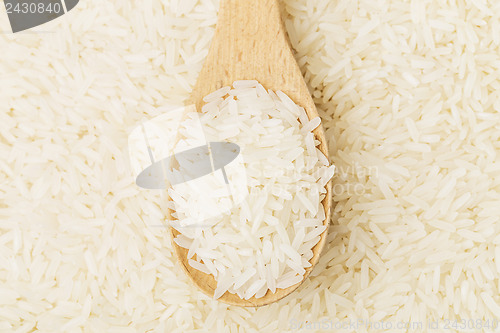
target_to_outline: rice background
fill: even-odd
[[[173,258],[167,231],[153,226],[166,217],[159,193],[137,189],[128,163],[127,136],[143,117],[151,118],[164,112],[167,105],[180,104],[188,97],[206,55],[215,28],[218,0],[122,1],[85,0],[68,14],[28,33],[0,33],[0,332],[290,332],[307,321],[317,324],[307,332],[320,331],[319,322],[366,320],[370,322],[421,323],[425,332],[429,320],[460,320],[500,321],[500,164],[497,157],[500,151],[500,1],[285,0],[286,25],[300,65],[323,118],[331,151],[330,158],[338,167],[334,185],[335,207],[326,249],[311,276],[295,293],[270,306],[255,309],[232,307],[209,299],[191,285]],[[339,331],[376,331],[376,327],[360,326]],[[8,22],[2,8],[0,27],[8,32]],[[476,323],[472,330],[488,331]]]

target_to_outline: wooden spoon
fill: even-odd
[[[316,118],[318,114],[298,65],[292,53],[283,23],[278,0],[221,0],[217,28],[206,60],[192,94],[189,104],[194,104],[199,112],[203,104],[203,97],[224,86],[230,86],[235,80],[257,80],[267,89],[280,90],[287,94],[295,103],[305,108],[309,119]],[[187,275],[204,293],[212,297],[217,284],[213,276],[196,270],[188,264],[187,249],[180,247],[173,241],[171,242],[177,257]],[[269,304],[286,296],[296,289],[302,282],[285,289],[277,289],[275,293],[268,291],[264,297],[257,299],[253,297],[247,300],[241,299],[238,295],[227,292],[217,300],[228,304],[240,306],[260,306]],[[306,269],[305,280],[317,262],[326,239],[327,230],[321,234],[321,239],[313,249],[313,256],[309,262],[313,265]],[[327,217],[322,224],[328,226],[331,202],[331,181],[326,186],[327,193],[322,203]],[[322,125],[314,130],[315,138],[321,142],[319,149],[328,157],[328,150]],[[172,241],[179,233],[175,228],[170,228]]]

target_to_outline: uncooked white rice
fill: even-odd
[[[40,33],[0,34],[0,216],[0,331],[83,332],[266,332],[295,331],[302,325],[331,321],[335,323],[354,321],[421,324],[425,332],[428,320],[492,323],[500,317],[499,133],[500,2],[494,1],[285,0],[285,23],[299,64],[315,98],[329,142],[331,160],[337,167],[333,190],[335,206],[325,249],[310,278],[295,292],[275,304],[260,308],[236,308],[205,297],[193,286],[175,262],[165,228],[151,227],[166,217],[160,193],[137,189],[128,163],[127,136],[145,117],[151,119],[168,111],[168,105],[181,105],[189,96],[208,50],[217,18],[218,0],[108,1],[85,0],[66,15],[33,30]],[[456,184],[446,196],[437,199],[437,193],[451,180]],[[1,31],[9,31],[6,14],[0,15]],[[375,331],[361,325],[356,332]],[[489,331],[476,326],[467,331]],[[384,207],[391,213],[379,214]]]
[[[167,191],[173,200],[176,220],[171,224],[181,233],[174,240],[179,246],[188,249],[188,262],[193,268],[212,274],[217,282],[213,299],[217,299],[227,292],[237,294],[241,299],[260,298],[270,290],[273,294],[277,288],[287,288],[303,280],[311,256],[306,256],[316,244],[326,228],[323,224],[325,215],[322,203],[326,193],[325,184],[333,177],[334,166],[323,165],[318,155],[325,156],[316,146],[320,142],[314,140],[313,130],[320,126],[320,118],[307,119],[302,126],[298,118],[302,110],[285,93],[268,91],[256,81],[236,81],[232,87],[224,87],[205,96],[200,122],[206,142],[230,142],[238,145],[240,150],[238,157],[223,168],[228,180],[226,185],[222,172],[216,171],[210,175],[187,183],[174,186]],[[185,141],[192,141],[199,135],[196,130],[189,127],[198,116],[195,110],[183,116],[188,120],[186,127],[182,122],[178,131],[186,134],[177,137],[179,146],[184,146]],[[306,147],[306,135],[311,135],[310,143],[312,147]],[[227,206],[225,210],[217,210],[222,206]],[[216,162],[213,156],[212,168]],[[299,223],[306,220],[307,224]]]

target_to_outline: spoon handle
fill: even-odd
[[[194,90],[195,94],[194,101],[199,108],[202,96],[237,80],[257,80],[267,88],[291,92],[296,89],[297,77],[301,76],[300,70],[293,57],[282,18],[279,0],[221,0],[217,25],[215,33],[205,65],[200,74],[200,78]],[[200,86],[207,82],[212,82],[212,87]],[[290,74],[296,74],[291,81]]]
[[[231,45],[232,54],[251,55],[256,58],[260,58],[260,52],[265,51],[269,51],[269,47],[277,36],[283,29],[279,3],[278,0],[221,0],[221,4],[216,33],[221,37],[223,36],[230,39],[226,44]]]
[[[280,13],[280,7],[277,0],[222,0],[216,33],[224,45],[217,49],[221,52],[221,59],[227,60],[225,65],[230,66],[228,71],[240,75],[247,75],[250,73],[261,70],[261,66],[270,65],[277,60],[278,55],[274,53],[277,49],[274,44],[279,40],[286,39],[284,32],[283,25]]]

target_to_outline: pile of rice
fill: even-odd
[[[284,92],[267,90],[256,81],[235,81],[232,87],[224,87],[206,96],[199,121],[207,142],[230,142],[239,146],[239,156],[219,172],[170,187],[169,195],[173,200],[176,221],[171,224],[181,233],[174,239],[178,245],[189,250],[187,254],[188,264],[199,271],[213,275],[217,283],[213,298],[217,299],[227,292],[238,295],[242,299],[259,298],[276,292],[277,288],[284,289],[302,282],[313,257],[313,249],[326,229],[324,208],[322,202],[326,194],[325,186],[333,176],[334,166],[329,166],[328,158],[316,147],[320,142],[314,138],[312,131],[320,125],[320,117],[309,119],[304,109],[297,106]],[[187,119],[178,131],[185,134],[179,136],[176,145],[188,149],[201,135],[190,125],[198,116],[195,110],[183,116]],[[176,169],[185,173],[191,164],[186,162]],[[212,164],[219,164],[214,156]]]
[[[320,331],[320,322],[346,323],[364,319],[364,323],[421,323],[424,331],[428,322],[465,321],[471,330],[500,319],[500,156],[500,2],[488,1],[457,1],[285,0],[286,26],[299,63],[318,106],[329,139],[330,159],[337,166],[333,189],[334,209],[326,247],[312,274],[296,292],[274,304],[260,308],[238,308],[210,299],[193,286],[175,261],[166,229],[153,227],[166,216],[159,192],[138,189],[128,162],[127,136],[143,117],[150,119],[165,112],[165,106],[186,101],[201,67],[215,28],[218,0],[123,1],[110,2],[83,0],[68,14],[28,33],[0,33],[0,158],[0,331],[89,332],[269,332],[290,331],[313,324],[307,332]],[[373,327],[361,326],[343,331],[373,331]],[[6,29],[7,17],[1,13],[0,26]]]

